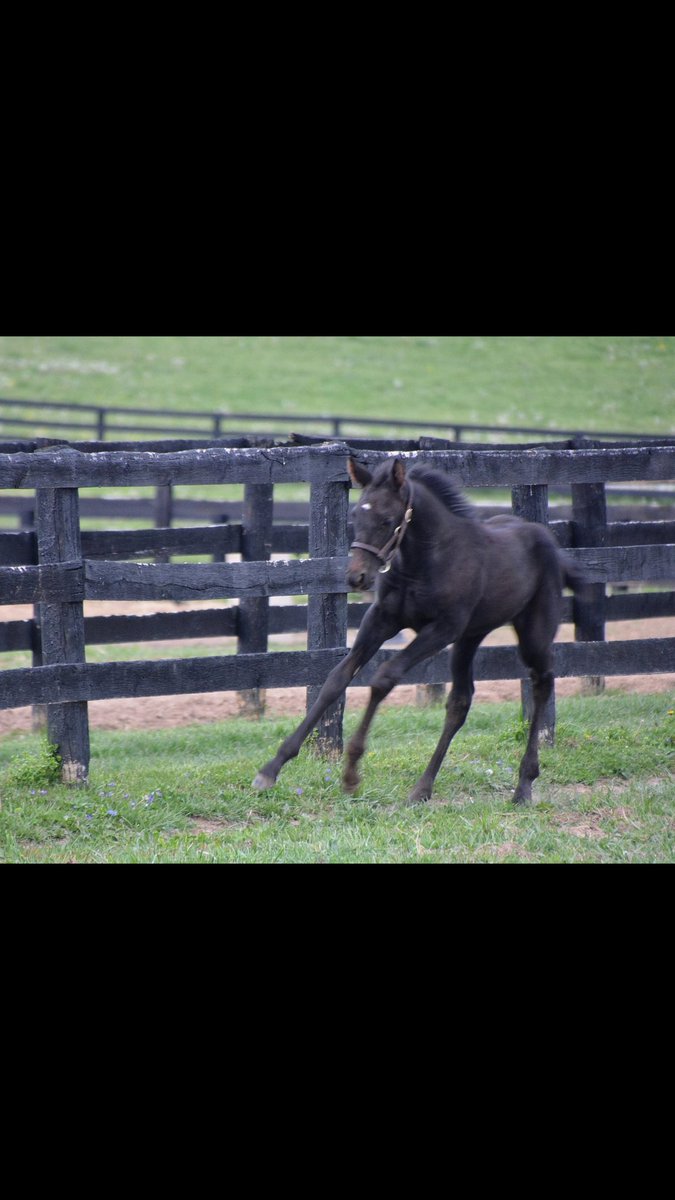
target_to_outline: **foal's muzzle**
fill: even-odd
[[[347,582],[351,590],[358,592],[371,591],[374,585],[375,569],[368,564],[365,560],[365,556],[357,552],[352,558],[346,576]]]

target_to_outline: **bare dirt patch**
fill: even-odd
[[[231,822],[215,819],[211,820],[202,818],[190,818],[190,824],[191,830],[196,833],[200,833],[210,835],[215,835],[229,831],[235,828],[245,828],[244,822]]]
[[[607,831],[602,823],[610,819],[621,828],[625,830],[630,827],[637,829],[641,828],[640,823],[635,819],[633,811],[629,806],[619,806],[615,808],[605,805],[594,809],[589,813],[581,813],[573,811],[555,813],[552,817],[552,821],[566,832],[577,837],[598,840],[605,836]],[[586,791],[591,792],[595,789],[587,788]]]
[[[562,828],[566,833],[579,838],[589,838],[595,840],[601,839],[605,834],[599,817],[595,814],[586,814],[582,815],[576,812],[555,814],[554,823]]]
[[[508,856],[516,855],[520,859],[527,862],[531,862],[535,861],[535,857],[523,848],[519,843],[511,841],[507,841],[496,847],[496,854],[499,861],[501,861]]]

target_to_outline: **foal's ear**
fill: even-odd
[[[352,483],[356,487],[365,488],[372,480],[372,476],[370,472],[356,460],[350,457],[348,461],[348,470]]]
[[[400,490],[404,483],[406,475],[405,464],[403,460],[397,457],[393,462],[391,470],[391,477],[394,487]]]

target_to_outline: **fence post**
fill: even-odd
[[[241,547],[242,562],[269,561],[272,547],[273,512],[273,484],[246,484],[242,514]],[[240,599],[238,614],[238,635],[237,652],[242,654],[267,653],[269,622],[269,597],[251,597]],[[239,694],[239,714],[243,717],[259,718],[264,716],[266,692],[263,688],[242,690]]]
[[[74,488],[36,490],[36,532],[39,564],[50,564],[81,559],[78,491]],[[87,701],[47,705],[47,725],[49,742],[57,746],[62,759],[61,778],[65,784],[87,784],[90,753]],[[54,603],[40,605],[41,643],[42,657],[45,665],[86,662],[83,606],[82,602]],[[78,453],[67,449],[64,453]]]
[[[170,528],[172,523],[173,503],[173,493],[172,484],[158,485],[155,490],[154,509],[154,528]],[[155,563],[170,563],[170,557],[169,552],[161,552],[155,556]]]
[[[211,523],[213,525],[221,525],[229,523],[229,513],[224,512],[220,514],[214,514]],[[214,563],[227,561],[227,557],[226,553],[217,552],[213,554],[212,559]]]
[[[601,483],[571,484],[573,546],[578,547],[604,547],[607,540],[607,510],[605,484]],[[604,583],[592,583],[585,586],[581,593],[575,597],[575,640],[582,642],[593,641],[606,641],[606,589]],[[587,694],[598,694],[605,690],[605,678],[601,676],[587,676],[582,681],[582,693]],[[572,444],[575,449],[593,449],[599,443],[579,436]]]
[[[33,617],[31,625],[31,667],[38,667],[43,665],[41,619],[41,605],[36,603],[33,607]],[[31,722],[33,732],[40,733],[45,732],[47,727],[47,706],[43,704],[33,704],[31,711]]]
[[[548,485],[525,485],[512,488],[512,508],[514,515],[537,523],[548,524]],[[555,686],[545,709],[539,737],[540,742],[552,746],[555,742],[556,711]],[[532,717],[534,707],[532,685],[529,679],[522,679],[521,684],[521,699],[523,718],[529,722]]]
[[[36,603],[33,607],[33,615],[31,627],[31,667],[43,666],[41,642],[40,605]],[[46,731],[47,721],[47,709],[45,705],[32,705],[31,714],[32,731],[38,733]],[[34,507],[20,512],[19,517],[19,527],[25,531],[35,531],[35,514]],[[36,552],[33,562],[38,561]]]
[[[347,531],[349,500],[349,482],[315,483],[311,485],[309,528],[309,553],[311,558],[346,557],[349,549]],[[308,650],[343,647],[347,645],[347,593],[309,595],[308,600]],[[345,694],[326,711],[316,728],[312,743],[317,753],[327,757],[338,757],[343,751],[343,723]],[[317,698],[320,687],[307,687],[307,712]]]

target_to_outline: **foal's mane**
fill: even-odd
[[[426,466],[422,464],[415,464],[408,473],[409,479],[422,483],[443,503],[445,507],[455,515],[465,519],[478,520],[478,513],[476,509],[465,497],[460,490],[445,473]]]

